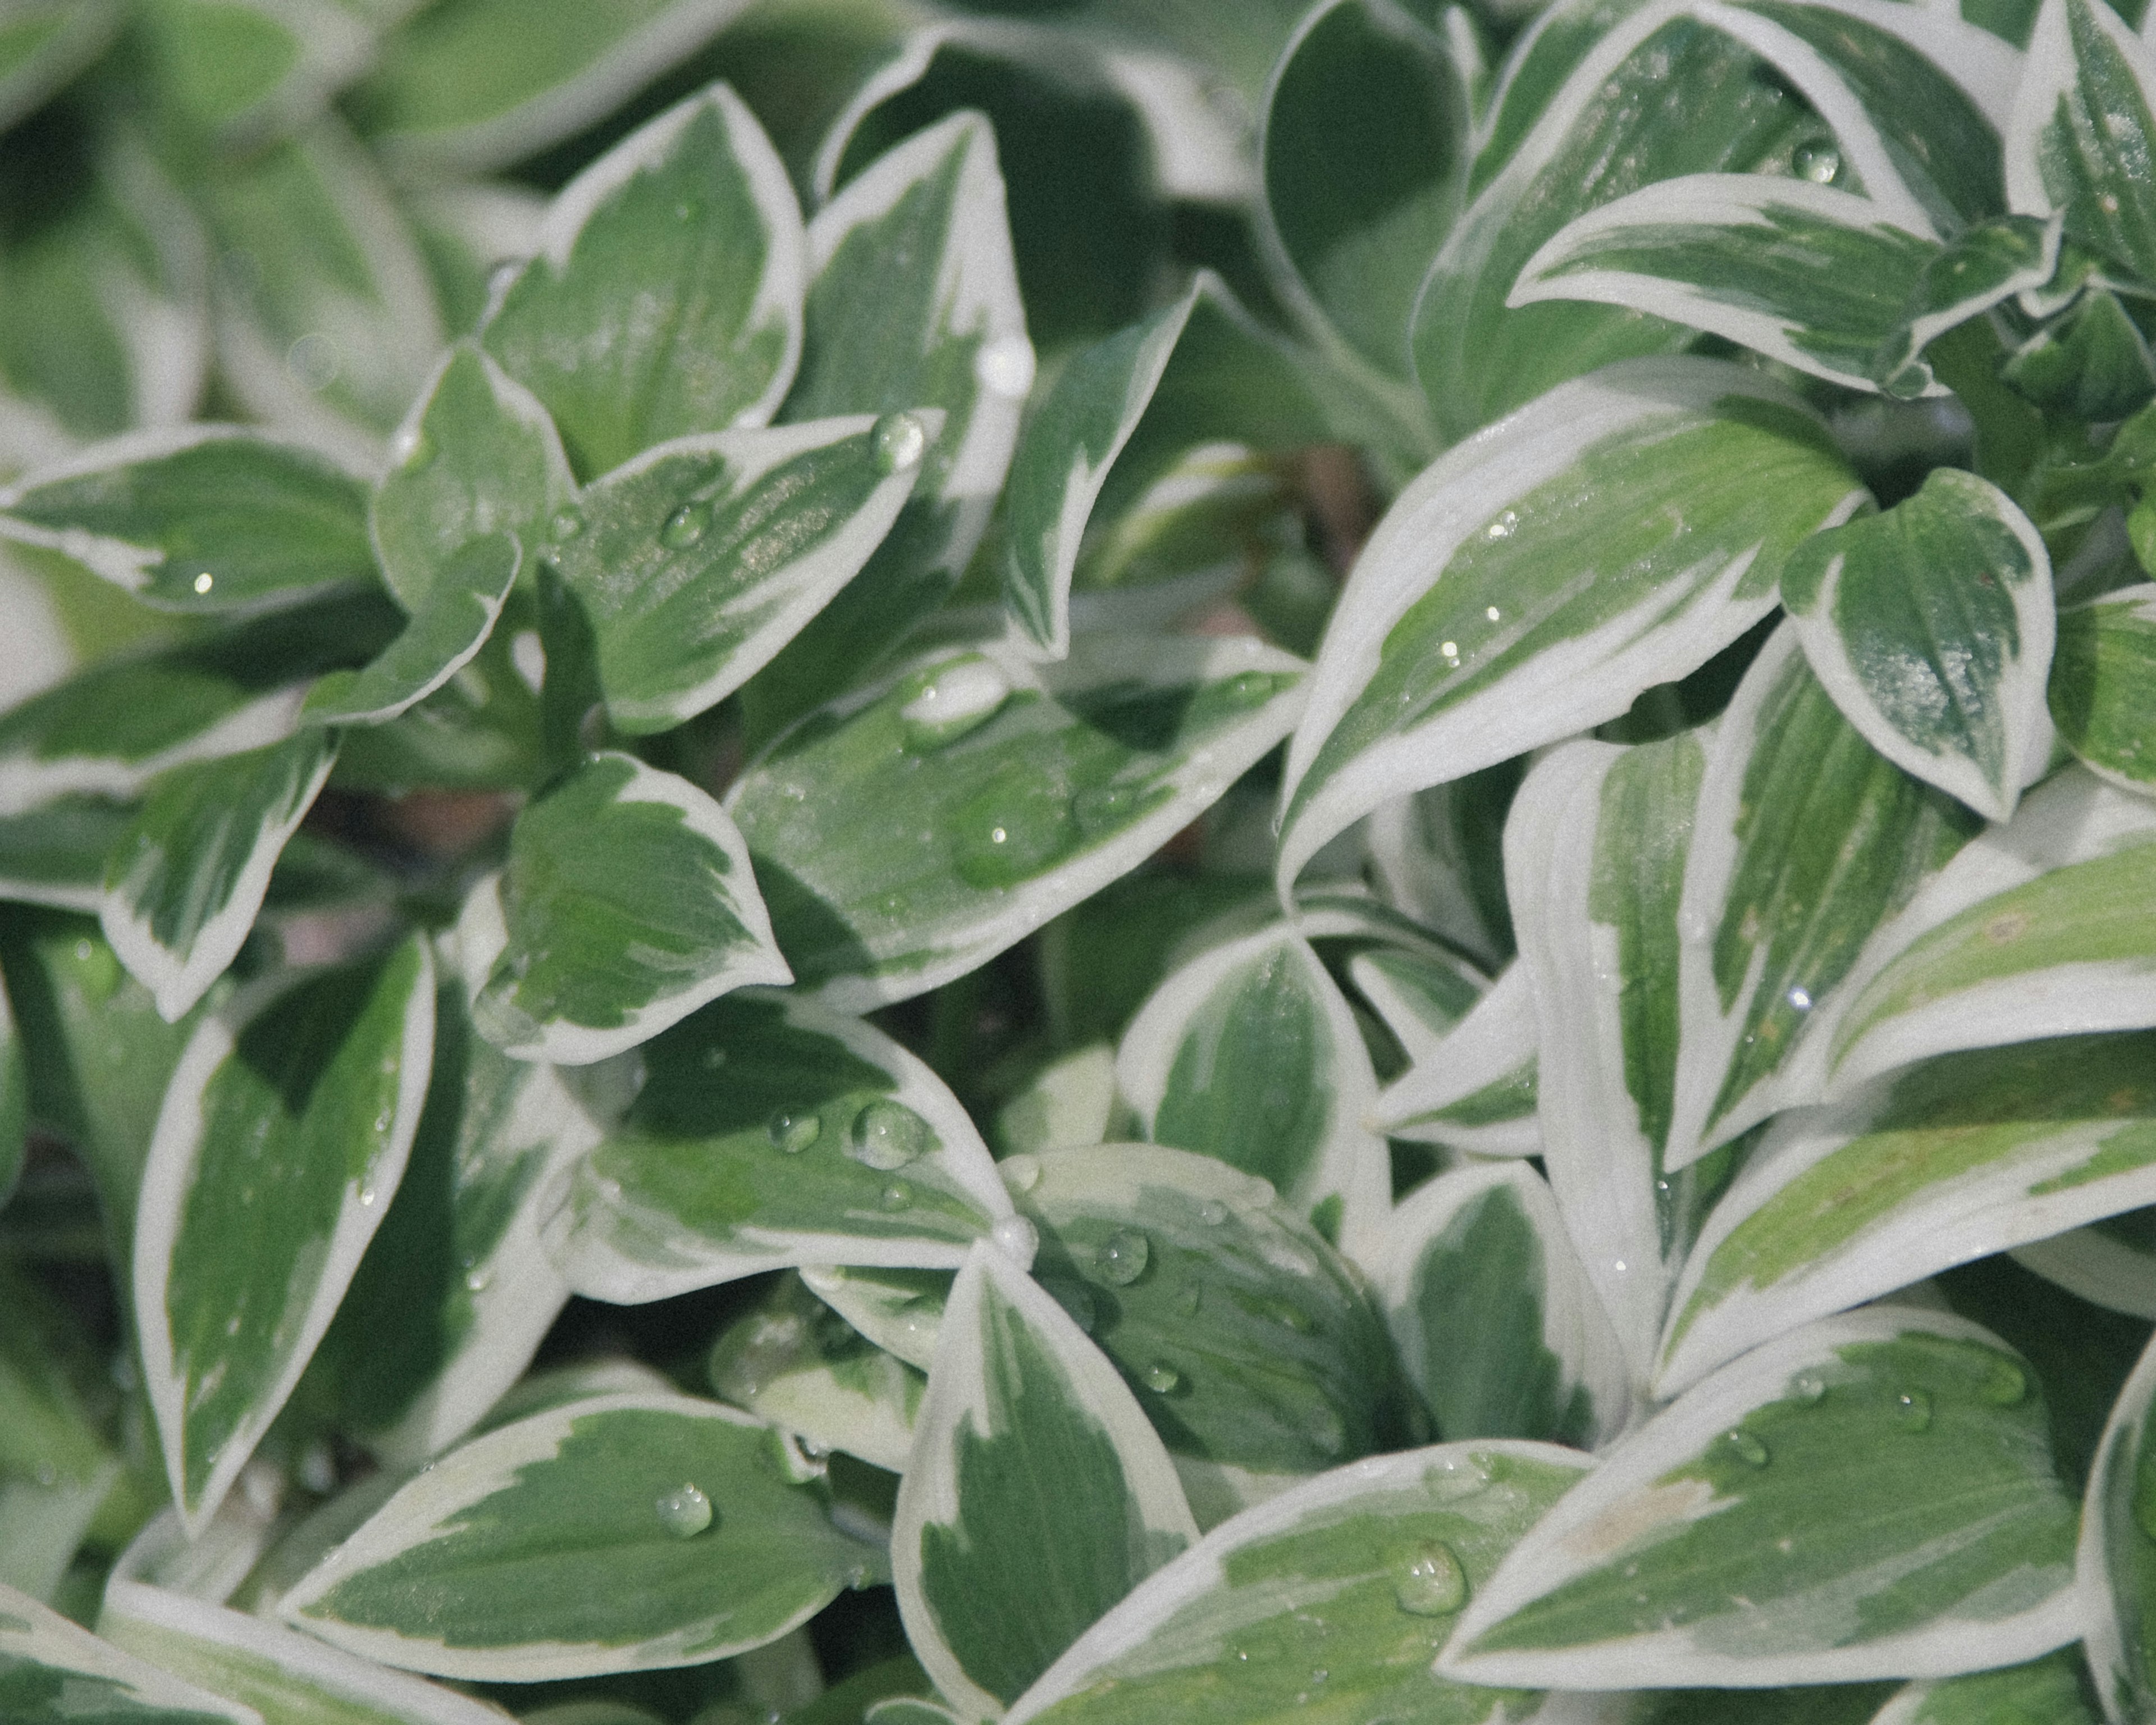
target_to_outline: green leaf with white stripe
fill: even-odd
[[[940,409],[943,430],[927,448],[913,494],[862,572],[830,599],[752,695],[757,726],[765,736],[854,684],[950,592],[979,544],[1011,460],[1034,364],[1015,270],[994,133],[978,112],[956,114],[898,145],[845,186],[810,222],[806,237],[810,270],[802,367],[779,418],[787,424],[852,413]]]
[[[1461,961],[1403,948],[1379,947],[1354,954],[1348,962],[1348,978],[1353,988],[1399,1043],[1410,1065],[1432,1058],[1442,1040],[1459,1024],[1487,991],[1488,983]]]
[[[1677,908],[1706,754],[1697,733],[1630,748],[1580,740],[1545,756],[1516,797],[1505,834],[1510,893],[1538,1024],[1538,1137],[1556,1203],[1621,1343],[1635,1384],[1648,1382],[1670,1296],[1703,1214],[1725,1176],[1719,1160],[1671,1173],[1666,1161],[1679,1055],[1680,938]]]
[[[2021,1361],[1988,1332],[1944,1313],[1882,1305],[1818,1322],[1759,1348],[1707,1378],[1600,1455],[1596,1468],[1525,1536],[1469,1606],[1437,1666],[1440,1673],[1483,1683],[1766,1686],[1947,1674],[1979,1664],[2025,1661],[2074,1639],[2082,1625],[2072,1574],[2075,1509],[2055,1477],[2045,1404]]]
[[[2156,281],[2156,190],[2147,172],[2152,146],[2156,144],[2156,56],[2117,14],[2087,0],[2045,0],[2031,36],[2005,141],[2005,190],[2010,209],[2040,217],[2061,211],[2067,238],[2147,282]]]
[[[1294,350],[1257,324],[1214,276],[1204,272],[1174,304],[1081,351],[1069,360],[1020,435],[1006,491],[1007,539],[1002,562],[1003,598],[1013,641],[1031,656],[1057,660],[1070,651],[1071,583],[1089,521],[1113,520],[1178,457],[1199,444],[1229,439],[1263,448],[1290,447],[1322,438],[1327,429]]]
[[[1944,1056],[1903,1069],[1832,1107],[1793,1111],[1774,1125],[1709,1218],[1677,1291],[1657,1380],[1658,1393],[1669,1394],[1758,1342],[1952,1266],[2156,1201],[2156,1034],[2143,1032],[2056,1039]]]
[[[134,1312],[146,1384],[174,1495],[190,1529],[198,1529],[214,1512],[302,1373],[393,1195],[412,1144],[427,1086],[433,1032],[434,967],[417,937],[356,965],[270,979],[200,1023],[174,1070],[150,1144],[133,1235]]]
[[[1724,362],[1688,358],[1638,362],[1563,385],[1430,465],[1395,500],[1355,562],[1320,649],[1307,710],[1289,752],[1278,877],[1286,885],[1326,841],[1372,809],[1432,783],[1457,778],[1621,715],[1645,688],[1684,676],[1766,614],[1785,558],[1808,534],[1845,516],[1865,495],[1807,409],[1758,374]]]
[[[195,1686],[116,1647],[17,1589],[0,1585],[0,1713],[23,1720],[64,1718],[86,1725],[262,1725],[261,1716],[251,1708]]]
[[[2108,780],[2146,795],[2156,793],[2156,585],[2143,583],[2060,612],[2048,692],[2049,709],[2059,737],[2084,764]]]
[[[187,763],[230,756],[278,742],[290,733],[309,680],[325,671],[364,662],[394,638],[400,620],[385,596],[374,593],[296,608],[209,633],[184,643],[95,665],[0,715],[0,814],[14,815],[71,796],[134,798],[157,776]]]
[[[1291,925],[1276,924],[1254,935],[1224,942],[1172,973],[1132,1020],[1116,1055],[1117,1086],[1138,1116],[1138,1137],[1211,1156],[1270,1182],[1298,1214],[1326,1216],[1327,1233],[1355,1251],[1389,1208],[1389,1169],[1383,1143],[1363,1123],[1377,1101],[1378,1084],[1351,1005],[1301,934]]]
[[[2156,1395],[2156,1344],[2151,1344],[2127,1380],[2106,1426],[2093,1466],[2082,1522],[2077,1569],[2086,1599],[2083,1632],[2087,1655],[2108,1717],[2116,1725],[2127,1725],[2156,1704],[2156,1535],[2147,1524],[2155,1518],[2149,1481],[2156,1476],[2156,1454],[2150,1446],[2150,1406]]]
[[[1068,660],[1035,667],[1002,647],[942,653],[812,716],[779,740],[735,783],[726,803],[747,841],[780,942],[798,978],[835,1005],[855,1010],[912,996],[965,973],[1127,871],[1191,821],[1286,734],[1301,706],[1304,662],[1248,639],[1101,636],[1081,639]]]
[[[620,0],[603,7],[532,13],[519,0],[452,0],[424,8],[382,41],[374,70],[351,95],[374,146],[393,161],[435,178],[444,168],[470,172],[505,167],[597,123],[700,48],[742,9],[742,0]]]
[[[992,1159],[963,1107],[925,1065],[871,1025],[795,995],[753,991],[717,1001],[642,1048],[644,1081],[633,1105],[575,1168],[544,1230],[549,1252],[577,1291],[617,1302],[650,1300],[788,1266],[838,1263],[952,1270],[1011,1209]]]
[[[776,1434],[765,1423],[714,1402],[650,1392],[599,1396],[535,1414],[465,1444],[409,1481],[280,1602],[280,1615],[334,1645],[382,1663],[470,1680],[524,1681],[700,1663],[765,1645],[798,1625],[870,1568],[875,1553],[834,1526],[820,1489],[789,1481],[775,1462]]]
[[[0,1598],[11,1587],[44,1600],[51,1600],[100,1509],[116,1493],[123,1470],[94,1419],[75,1375],[88,1362],[79,1315],[54,1298],[41,1282],[13,1265],[0,1273],[0,1294],[11,1316],[0,1341]]]
[[[522,566],[522,545],[514,535],[498,531],[468,542],[438,570],[433,586],[403,631],[380,657],[357,672],[334,672],[311,691],[302,711],[306,721],[320,726],[374,725],[393,721],[441,688],[476,656],[490,636]]]
[[[105,936],[131,973],[148,985],[167,1022],[175,1021],[192,1007],[235,957],[255,921],[280,854],[311,806],[335,762],[335,735],[311,730],[265,748],[173,768],[151,783],[145,802],[108,858],[100,913]]]
[[[660,444],[586,488],[546,553],[581,603],[595,640],[599,680],[614,725],[634,734],[667,729],[709,707],[745,682],[859,574],[900,517],[944,422],[935,409],[875,418],[855,415],[780,428],[737,429]]]
[[[1117,1144],[1009,1158],[999,1166],[1039,1235],[1035,1278],[1116,1367],[1170,1452],[1201,1525],[1209,1526],[1286,1482],[1387,1447],[1396,1437],[1391,1404],[1395,1375],[1382,1323],[1362,1290],[1359,1276],[1264,1183],[1210,1157],[1159,1147]]]
[[[1494,977],[1515,950],[1503,887],[1501,839],[1504,814],[1523,769],[1516,762],[1509,762],[1382,804],[1368,818],[1364,833],[1375,886],[1387,902],[1439,935]]]
[[[1381,1092],[1370,1117],[1372,1125],[1389,1137],[1445,1146],[1480,1155],[1532,1155],[1542,1153],[1537,1101],[1539,1032],[1528,967],[1516,962],[1507,968],[1448,1034]]]
[[[1803,1050],[1815,1008],[1851,973],[1866,943],[1975,833],[1981,823],[1960,803],[1909,776],[1878,753],[1848,721],[1805,661],[1792,626],[1773,635],[1746,674],[1709,747],[1679,905],[1681,1036],[1666,1167],[1681,1168],[1779,1107],[1816,1095],[1788,1070],[1792,1051]]]
[[[539,254],[498,294],[480,338],[488,352],[551,411],[576,471],[588,480],[667,439],[767,423],[791,383],[801,351],[806,248],[798,206],[783,167],[756,120],[727,87],[716,85],[665,111],[592,163],[558,194],[541,227]]]
[[[1397,1454],[1323,1475],[1224,1523],[1105,1616],[1038,1681],[1007,1716],[1016,1725],[1143,1725],[1170,1717],[1206,1725],[1292,1717],[1327,1725],[1396,1717],[1444,1725],[1593,1725],[1617,1719],[1630,1698],[1604,1695],[1543,1696],[1455,1683],[1430,1671],[1430,1657],[1470,1598],[1488,1581],[1509,1548],[1583,1476],[1587,1458],[1550,1445],[1519,1442],[1454,1443]]]
[[[968,1713],[994,1717],[1015,1700],[1081,1634],[1147,1577],[1195,1542],[1199,1532],[1167,1453],[1129,1389],[1065,1312],[994,1245],[977,1245],[951,1292],[910,1464],[901,1483],[891,1549],[900,1607],[913,1649],[941,1691]]]
[[[2098,1725],[2103,1716],[2087,1688],[2087,1669],[2077,1649],[2066,1648],[2024,1664],[1911,1683],[1868,1722],[1870,1725]]]
[[[689,782],[622,753],[601,752],[552,786],[518,814],[502,875],[480,882],[465,913],[466,941],[459,959],[473,992],[473,1017],[480,1034],[516,1058],[582,1065],[633,1048],[732,988],[788,981],[739,832],[720,807]]]
[[[801,1267],[799,1273],[804,1285],[865,1337],[899,1359],[926,1373],[932,1363],[942,1314],[955,1271],[828,1266]]]
[[[1389,1217],[1371,1271],[1401,1359],[1438,1433],[1450,1440],[1484,1438],[1531,1438],[1589,1450],[1624,1427],[1630,1404],[1625,1358],[1545,1182],[1531,1168],[1514,1161],[1445,1173],[1417,1189]]]
[[[2147,1320],[2156,1320],[2156,1214],[2144,1209],[2107,1217],[2087,1226],[2068,1230],[2014,1250],[2011,1256],[2022,1266],[2092,1304]]]
[[[434,1044],[429,1091],[408,1163],[391,1203],[311,1364],[308,1394],[320,1379],[341,1430],[358,1435],[388,1465],[416,1466],[469,1432],[521,1374],[570,1291],[539,1245],[542,1201],[552,1177],[597,1141],[598,1129],[552,1067],[511,1060],[471,1032],[459,988],[452,979],[437,988]]]
[[[227,148],[244,148],[297,127],[321,111],[333,92],[365,67],[373,50],[373,33],[352,8],[332,0],[149,0],[135,14],[136,44],[159,103],[185,126],[216,134]]]
[[[34,109],[105,49],[121,22],[121,8],[107,0],[33,0],[13,8],[0,28],[0,126],[10,126]]]
[[[61,798],[22,814],[0,816],[0,900],[95,912],[101,897],[105,860],[128,825],[133,810],[99,797]]]
[[[2044,697],[2056,629],[2050,559],[2035,527],[2002,491],[1974,475],[1944,467],[1931,473],[1919,492],[1881,514],[1864,516],[1805,541],[1782,572],[1781,593],[1813,671],[1862,737],[1890,761],[1997,822],[2010,818],[2022,787],[2041,769],[2051,743]]]
[[[159,609],[203,614],[291,602],[343,582],[373,585],[377,579],[365,526],[366,493],[362,481],[312,449],[237,427],[191,427],[131,434],[95,445],[0,492],[0,536],[54,551]]]

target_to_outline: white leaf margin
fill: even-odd
[[[264,1725],[260,1714],[253,1708],[203,1690],[94,1635],[25,1593],[0,1583],[0,1660],[78,1674],[124,1686],[131,1701],[148,1713],[153,1710],[196,1712],[226,1719],[236,1725]]]
[[[1452,1106],[1512,1075],[1537,1057],[1542,1039],[1529,968],[1516,959],[1502,971],[1486,993],[1426,1060],[1418,1060],[1380,1092],[1371,1117],[1372,1128],[1392,1137],[1460,1146],[1481,1156],[1542,1154],[1543,1137],[1535,1112],[1493,1126],[1468,1127],[1418,1123],[1420,1117]]]

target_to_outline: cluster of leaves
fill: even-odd
[[[27,0],[0,10],[0,1715],[177,1725],[1260,1721],[1542,1725],[2128,1725],[2156,1700],[2156,49],[2102,0],[1557,0],[1553,5],[906,6],[873,0]]]

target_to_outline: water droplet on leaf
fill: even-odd
[[[1448,1615],[1463,1607],[1470,1592],[1467,1577],[1455,1553],[1440,1542],[1426,1548],[1409,1561],[1395,1582],[1394,1596],[1399,1609],[1409,1615],[1430,1617]]]
[[[1096,1251],[1095,1268],[1100,1280],[1122,1287],[1134,1283],[1144,1272],[1150,1260],[1150,1241],[1142,1231],[1120,1228],[1111,1234]]]
[[[1928,1430],[1932,1421],[1933,1406],[1930,1396],[1921,1389],[1905,1391],[1897,1397],[1895,1404],[1899,1425],[1906,1430],[1921,1432]]]
[[[991,1230],[991,1238],[997,1247],[1023,1268],[1029,1267],[1038,1250],[1039,1235],[1034,1224],[1024,1217],[1014,1215],[999,1219]]]
[[[1217,1226],[1225,1223],[1230,1216],[1229,1206],[1218,1199],[1207,1199],[1201,1202],[1198,1209],[1198,1219],[1203,1224],[1209,1226]]]
[[[872,431],[874,457],[878,470],[886,475],[896,475],[917,466],[927,446],[927,434],[921,420],[911,413],[886,413],[876,421]]]
[[[662,524],[659,535],[660,543],[668,549],[681,550],[694,547],[704,536],[711,523],[711,511],[707,502],[692,501],[675,509]]]
[[[903,1168],[934,1147],[937,1141],[932,1129],[917,1112],[903,1104],[886,1098],[870,1102],[855,1116],[850,1130],[845,1153],[853,1159],[880,1172]]]
[[[906,696],[898,715],[906,747],[916,752],[942,747],[978,728],[1001,709],[1012,693],[1010,682],[1000,668],[985,658],[970,655],[915,675],[901,691]]]
[[[1813,1373],[1800,1373],[1792,1380],[1789,1387],[1797,1398],[1807,1403],[1816,1404],[1824,1398],[1827,1387],[1823,1378]]]
[[[214,577],[211,571],[203,570],[195,576],[192,583],[193,592],[199,595],[204,595],[210,592],[214,583]]]
[[[654,1506],[659,1520],[667,1532],[678,1538],[690,1538],[710,1527],[715,1517],[709,1497],[691,1482],[658,1497]]]
[[[553,515],[549,524],[550,536],[557,542],[564,542],[575,539],[585,530],[586,521],[581,511],[573,507],[563,507]]]
[[[1795,176],[1819,185],[1831,185],[1836,181],[1841,167],[1841,158],[1838,147],[1830,141],[1815,141],[1799,146],[1793,155],[1792,166]]]
[[[1165,1394],[1174,1391],[1182,1382],[1180,1375],[1174,1368],[1163,1362],[1156,1362],[1146,1368],[1142,1375],[1142,1380],[1147,1389],[1158,1394]]]
[[[880,1205],[886,1212],[895,1213],[902,1211],[911,1206],[913,1194],[911,1188],[904,1183],[894,1181],[886,1184],[879,1194]]]
[[[1770,1458],[1767,1447],[1758,1437],[1740,1427],[1729,1430],[1724,1434],[1723,1441],[1729,1451],[1747,1466],[1755,1468],[1765,1467]]]
[[[803,1112],[780,1111],[772,1116],[766,1129],[773,1147],[786,1154],[796,1154],[808,1148],[819,1136],[821,1123],[819,1117],[813,1111]]]
[[[2008,1407],[2019,1404],[2027,1395],[2027,1382],[2025,1373],[2013,1362],[2001,1358],[1994,1361],[1989,1368],[1979,1391],[1981,1399],[1993,1405]]]
[[[957,874],[969,885],[985,889],[1014,885],[1041,872],[1069,850],[1077,834],[1070,799],[1056,786],[1032,773],[1012,772],[1001,776],[973,797],[958,811],[953,836],[953,860]]]

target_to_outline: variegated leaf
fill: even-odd
[[[1481,1155],[1534,1155],[1543,1148],[1537,1116],[1539,1030],[1529,968],[1516,962],[1505,971],[1426,1058],[1417,1060],[1379,1095],[1371,1123],[1387,1136],[1443,1145]]]
[[[132,1725],[264,1725],[256,1710],[194,1686],[103,1640],[13,1587],[0,1586],[0,1711],[24,1721],[47,1718],[126,1720]]]
[[[2062,211],[2067,237],[2145,281],[2156,281],[2156,193],[2146,167],[2156,137],[2156,56],[2116,13],[2090,0],[2044,0],[2030,41],[2005,141],[2005,190],[2010,208],[2039,217]]]
[[[2156,585],[2142,583],[2060,612],[2049,689],[2049,707],[2061,740],[2090,769],[2131,790],[2156,795]]]
[[[2107,1422],[2095,1458],[2082,1520],[2077,1567],[2085,1600],[2083,1632],[2087,1659],[2112,1725],[2127,1725],[2156,1704],[2156,1535],[2146,1524],[2151,1517],[2148,1479],[2156,1465],[2149,1451],[2149,1409],[2156,1391],[2156,1343],[2152,1343],[2127,1380]]]

